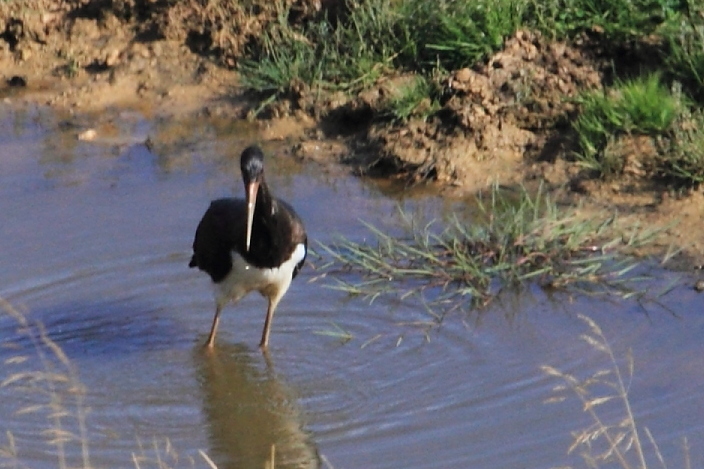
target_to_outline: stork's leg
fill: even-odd
[[[211,330],[206,346],[207,348],[211,348],[214,346],[214,342],[217,329],[219,321],[219,317],[222,307],[219,302],[216,305],[216,310],[212,325]]]
[[[268,345],[271,323],[273,319],[274,313],[280,299],[280,295],[275,295],[277,296],[269,297],[269,304],[268,308],[261,340],[259,345],[261,349],[267,350]]]

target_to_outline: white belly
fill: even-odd
[[[246,262],[242,256],[235,252],[231,252],[232,260],[232,269],[222,282],[215,285],[215,296],[219,305],[224,306],[230,301],[236,302],[251,291],[258,291],[263,295],[278,301],[287,290],[291,282],[295,267],[305,256],[305,248],[304,244],[298,244],[291,257],[280,266],[276,268],[257,268]]]

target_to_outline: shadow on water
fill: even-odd
[[[75,301],[32,310],[29,314],[30,323],[41,324],[47,334],[68,356],[78,359],[86,355],[94,357],[108,354],[111,358],[133,354],[146,353],[167,349],[173,349],[181,337],[187,337],[187,333],[169,315],[162,306],[153,305],[122,298],[115,299]],[[17,324],[10,318],[3,317],[0,326],[3,337],[14,337]],[[29,353],[34,346],[33,337],[19,334],[14,342],[18,347]]]
[[[311,436],[304,428],[304,414],[298,405],[295,394],[276,373],[270,357],[240,344],[219,344],[211,352],[200,345],[196,347],[193,354],[202,396],[213,458],[221,461],[217,467],[224,469],[273,467],[282,468],[320,468],[320,458]]]

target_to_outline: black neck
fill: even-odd
[[[258,217],[266,218],[270,218],[272,214],[272,206],[274,205],[275,201],[269,190],[263,175],[262,174],[255,204],[255,211],[254,218],[256,221]]]
[[[256,265],[268,265],[274,263],[274,259],[280,255],[278,252],[284,249],[285,241],[285,234],[282,230],[284,224],[280,218],[283,214],[279,210],[278,203],[269,190],[264,180],[262,178],[257,195],[253,222],[251,243],[249,251],[245,254],[245,258]]]

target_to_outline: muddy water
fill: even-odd
[[[509,295],[481,314],[447,316],[438,327],[422,305],[382,298],[371,304],[327,288],[320,269],[305,268],[281,304],[273,326],[270,355],[264,356],[256,347],[263,322],[265,301],[252,295],[224,312],[217,349],[210,355],[201,350],[214,312],[209,282],[203,274],[187,268],[193,231],[210,199],[242,191],[237,168],[237,151],[257,137],[247,126],[216,122],[148,120],[128,111],[101,120],[95,142],[80,142],[75,135],[96,123],[96,116],[77,118],[37,109],[0,109],[0,294],[33,321],[39,321],[68,357],[85,393],[57,378],[50,393],[42,380],[12,382],[0,389],[0,430],[13,433],[15,460],[30,467],[56,467],[62,452],[71,467],[89,461],[94,467],[208,467],[199,451],[204,451],[220,468],[260,468],[273,457],[276,467],[397,468],[534,468],[581,464],[578,454],[567,455],[572,433],[592,423],[575,398],[547,405],[557,381],[539,371],[545,363],[583,378],[610,365],[606,358],[578,338],[587,328],[575,315],[585,313],[600,323],[620,360],[632,349],[636,371],[629,385],[632,408],[641,425],[649,427],[670,467],[684,467],[683,437],[689,440],[692,468],[704,465],[704,321],[702,297],[689,288],[692,279],[653,269],[652,291],[679,283],[657,303],[543,293],[536,289]],[[330,241],[339,233],[360,240],[367,236],[359,218],[394,230],[397,204],[423,215],[445,216],[453,207],[432,197],[405,199],[386,195],[375,185],[280,156],[267,161],[270,186],[299,210],[313,240]],[[23,372],[49,369],[59,377],[71,373],[54,360],[42,362],[40,352],[52,354],[33,333],[22,330],[11,316],[0,316],[0,376],[4,380]],[[59,425],[68,435],[61,451],[45,442]],[[604,405],[603,419],[614,424],[624,417],[619,405]],[[61,416],[35,405],[48,403],[62,410]],[[334,336],[338,328],[353,336],[348,342]]]

